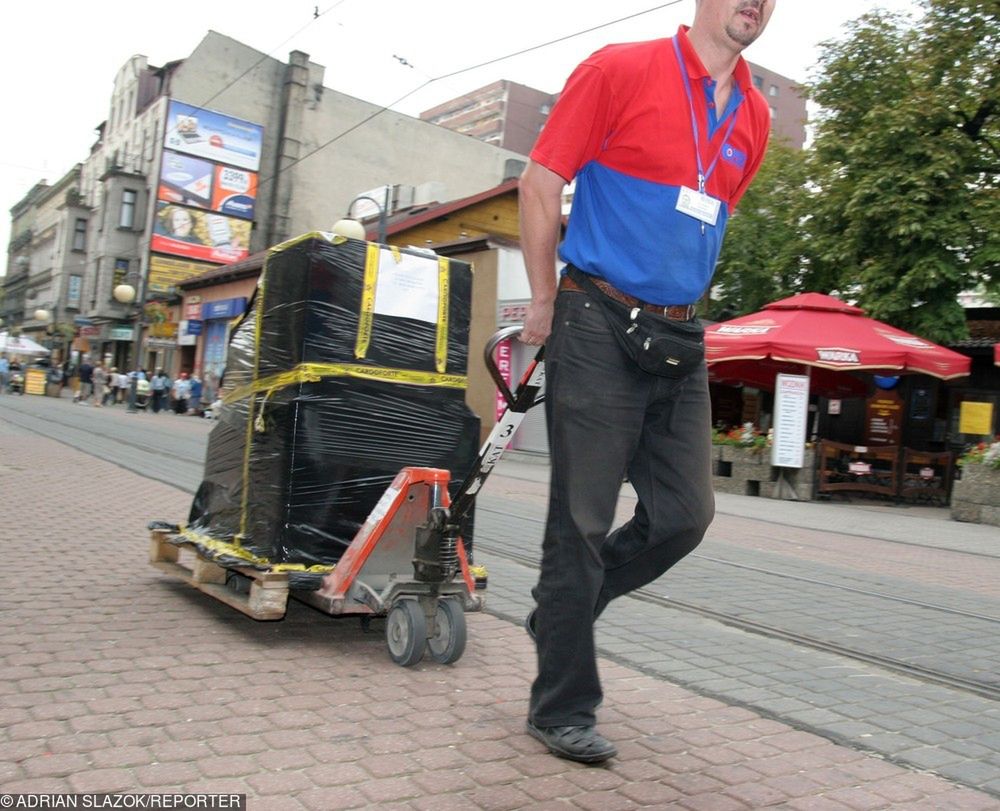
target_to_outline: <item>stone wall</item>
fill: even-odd
[[[951,515],[954,520],[1000,526],[1000,470],[995,470],[980,464],[970,464],[962,467],[961,478],[954,481],[951,499]]]
[[[750,448],[728,445],[714,445],[713,450],[713,484],[716,492],[793,500],[807,501],[812,499],[815,477],[813,449],[806,449],[802,469],[771,467],[771,448]]]

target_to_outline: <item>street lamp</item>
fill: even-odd
[[[141,333],[142,329],[141,312],[142,304],[137,305],[135,320],[135,334],[132,363],[135,368],[130,371],[130,388],[128,404],[126,413],[137,413],[136,401],[137,395],[139,360],[141,352]],[[136,289],[133,285],[126,283],[116,285],[112,293],[115,300],[123,304],[132,304],[137,300]]]
[[[356,239],[365,239],[367,234],[364,225],[352,216],[351,211],[357,201],[365,200],[373,203],[378,211],[377,241],[381,244],[385,244],[387,237],[387,221],[390,202],[391,186],[386,184],[384,198],[381,202],[368,195],[358,195],[349,203],[345,217],[334,223],[332,230],[334,234]]]

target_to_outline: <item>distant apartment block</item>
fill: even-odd
[[[558,97],[508,80],[500,80],[443,103],[419,114],[421,119],[515,152],[528,155]],[[798,85],[788,78],[748,61],[756,85],[770,106],[774,136],[792,147],[800,150],[805,143],[807,116],[805,100]]]

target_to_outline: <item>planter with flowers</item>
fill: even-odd
[[[992,444],[983,442],[968,451],[959,458],[960,477],[954,482],[951,499],[951,515],[954,520],[1000,526],[1000,436]]]
[[[790,498],[798,500],[807,500],[811,499],[814,470],[812,449],[807,446],[802,469],[782,469],[771,466],[771,440],[769,435],[763,434],[749,422],[740,427],[725,431],[713,430],[713,484],[716,492],[777,498]]]

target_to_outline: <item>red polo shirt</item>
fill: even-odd
[[[771,125],[769,105],[755,87],[744,59],[737,61],[729,103],[724,111],[714,110],[714,83],[688,39],[684,25],[676,36],[691,90],[690,104],[672,39],[608,46],[593,54],[573,72],[531,154],[531,159],[569,180],[576,178],[576,189],[566,239],[560,247],[560,257],[585,271],[605,278],[615,286],[641,299],[660,304],[687,304],[696,301],[709,286],[729,216],[763,160]],[[706,226],[676,208],[681,187],[698,188],[698,177],[692,111],[697,121],[704,170],[719,156],[706,182],[706,192],[722,202],[716,226]]]

